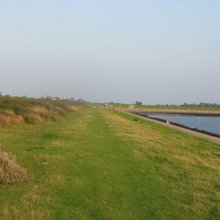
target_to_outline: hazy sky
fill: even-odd
[[[220,0],[214,0],[75,0],[8,0],[0,2],[0,91],[5,94],[34,96],[38,97],[47,95],[82,98],[92,101],[106,102],[111,101],[133,103],[136,99],[149,104],[161,103],[206,102],[220,102]]]

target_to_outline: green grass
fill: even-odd
[[[199,111],[220,111],[220,108],[214,107],[202,107],[190,106],[172,105],[146,105],[142,104],[144,105],[133,105],[135,109],[141,109],[158,110],[182,110]],[[115,104],[116,107],[121,108],[127,108],[131,105],[127,104]]]
[[[220,150],[219,145],[147,121],[134,121],[133,117],[122,113],[92,108],[88,108],[68,115],[63,121],[55,122],[48,122],[43,125],[23,125],[19,127],[0,130],[0,139],[1,149],[7,152],[12,152],[17,158],[18,163],[27,169],[30,178],[23,183],[17,183],[6,185],[0,185],[0,219],[144,219],[220,219]]]

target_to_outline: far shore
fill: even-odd
[[[145,114],[143,113],[150,114],[178,114],[194,116],[199,116],[216,117],[220,117],[220,110],[204,110],[190,109],[186,110],[176,109],[153,109],[135,108],[124,108],[120,110],[122,110],[126,112],[133,113],[140,113]]]

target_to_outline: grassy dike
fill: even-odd
[[[14,128],[0,129],[0,146],[3,151],[10,152],[16,156],[18,163],[27,169],[29,177],[26,182],[0,185],[0,219],[144,219],[220,219],[220,146],[211,142],[191,136],[151,122],[136,120],[131,116],[122,113],[93,108],[88,108],[83,110],[69,114],[63,121],[53,122],[48,122],[42,125],[22,125]]]

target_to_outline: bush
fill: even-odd
[[[11,154],[4,152],[0,151],[0,184],[3,184],[16,182],[20,182],[24,181],[27,177],[27,174],[26,170],[19,166],[16,162],[16,161],[15,157]]]

